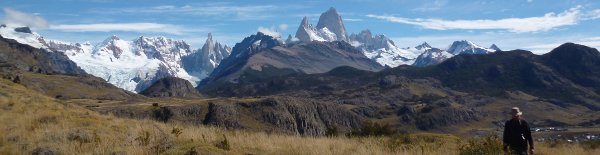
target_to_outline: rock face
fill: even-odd
[[[252,80],[284,75],[301,73],[302,74],[308,74],[323,73],[340,66],[351,66],[362,70],[377,71],[382,69],[383,67],[367,58],[359,51],[345,42],[303,42],[291,45],[284,45],[281,41],[260,33],[246,38],[233,48],[232,55],[224,60],[203,83],[209,83],[217,81],[237,83]]]
[[[231,52],[231,48],[216,41],[214,41],[211,33],[209,33],[206,41],[203,47],[199,49],[193,53],[182,58],[184,68],[188,73],[201,79],[206,77],[220,64],[222,60],[229,56]]]
[[[319,29],[327,28],[329,31],[333,32],[336,36],[336,40],[339,41],[346,41],[348,40],[347,36],[348,36],[341,16],[338,14],[335,8],[331,7],[330,9],[325,12],[321,14],[316,28]]]
[[[119,109],[95,109],[104,113],[111,113],[117,116],[133,118],[151,118],[167,122],[179,122],[188,123],[196,125],[212,125],[232,129],[244,129],[248,130],[311,136],[324,135],[328,128],[336,128],[341,131],[349,131],[350,129],[360,127],[361,121],[360,117],[346,110],[342,106],[329,102],[318,101],[304,98],[287,97],[277,96],[271,96],[260,99],[255,99],[252,101],[236,101],[226,100],[222,101],[216,100],[207,104],[187,104],[148,108],[122,107]],[[155,115],[157,111],[163,114]],[[165,117],[164,113],[170,114]]]
[[[344,41],[348,42],[347,34],[342,18],[338,14],[334,7],[329,9],[329,10],[321,14],[319,21],[316,28],[312,26],[309,22],[307,17],[303,18],[297,31],[295,37],[299,39],[299,41],[305,42],[318,41]]]
[[[142,95],[150,97],[198,97],[200,96],[194,87],[190,82],[183,79],[178,78],[174,77],[166,77],[156,82],[145,90],[139,93]]]

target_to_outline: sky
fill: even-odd
[[[593,47],[600,48],[600,1],[594,0],[416,0],[283,0],[274,1],[252,0],[124,0],[1,0],[0,23],[4,23],[30,26],[33,30],[46,38],[71,42],[88,42],[97,43],[113,35],[130,41],[140,36],[162,36],[187,42],[195,48],[200,48],[206,40],[208,33],[212,33],[213,39],[231,46],[258,31],[283,36],[294,35],[303,17],[307,16],[312,24],[316,25],[320,14],[331,7],[335,7],[342,17],[348,33],[357,33],[368,28],[373,34],[383,34],[390,38],[400,47],[413,47],[427,41],[432,46],[445,49],[455,40],[468,40],[485,47],[495,44],[504,50],[521,49],[529,50],[539,54],[547,52],[565,42],[573,42]]]

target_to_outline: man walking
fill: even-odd
[[[508,152],[509,150],[513,154],[522,155],[533,154],[534,150],[534,145],[529,126],[527,122],[521,118],[522,113],[518,107],[512,107],[510,114],[512,115],[512,119],[506,121],[504,128],[503,138],[504,146],[504,150]],[[528,143],[529,145],[529,150],[527,153]]]

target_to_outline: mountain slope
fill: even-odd
[[[207,84],[215,81],[231,82],[235,83],[259,79],[298,73],[305,74],[323,73],[340,66],[350,66],[365,70],[378,71],[383,67],[367,58],[359,51],[350,45],[344,42],[303,42],[296,44],[288,44],[284,45],[280,41],[259,32],[255,35],[246,38],[233,48],[232,55],[224,60],[203,83]]]
[[[471,42],[466,40],[460,40],[462,41],[457,41],[453,42],[451,46],[447,49],[448,52],[455,55],[462,54],[488,54],[493,52],[497,50],[495,49],[493,49],[482,47]],[[497,46],[493,45],[492,48],[495,47],[497,48]]]
[[[462,54],[449,59],[438,65],[420,69],[415,68],[407,69],[396,69],[399,75],[407,75],[413,77],[433,77],[440,80],[444,85],[456,90],[470,92],[476,92],[493,96],[501,96],[507,93],[504,91],[515,90],[519,90],[532,95],[544,98],[557,104],[565,106],[571,104],[579,104],[594,110],[600,109],[600,105],[596,104],[600,101],[600,96],[598,92],[598,78],[600,71],[597,67],[600,59],[600,55],[596,49],[570,43],[562,45],[548,53],[541,56],[535,55],[527,51],[522,51],[496,52],[492,54],[482,55],[478,55]]]
[[[125,91],[105,82],[104,80],[90,75],[78,67],[73,61],[69,60],[67,56],[60,52],[47,51],[46,49],[41,49],[20,43],[14,40],[4,38],[0,36],[0,77],[11,80],[28,88],[59,99],[100,99],[121,100],[134,99],[140,97],[135,94]]]
[[[194,87],[190,82],[183,79],[178,78],[174,77],[167,77],[160,80],[159,80],[152,85],[146,89],[140,92],[140,94],[145,96],[152,97],[199,97],[200,95]]]

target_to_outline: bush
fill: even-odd
[[[153,110],[153,114],[155,119],[160,120],[158,121],[166,122],[174,115],[172,111],[169,108],[165,107],[160,107],[160,108]]]
[[[224,139],[225,140],[221,141],[215,145],[217,147],[224,150],[230,150],[231,148],[226,136],[224,135],[223,134]]]
[[[337,127],[330,127],[332,128],[327,128],[326,132],[325,130],[325,135],[328,137],[337,137],[339,135],[339,131],[338,131]]]
[[[181,128],[174,127],[172,130],[171,134],[173,134],[176,138],[181,134],[183,133]]]
[[[146,131],[142,131],[140,135],[134,140],[138,141],[139,145],[142,146],[147,146],[150,142],[150,132]]]
[[[594,150],[600,148],[600,140],[591,140],[589,141],[584,141],[579,144],[585,149],[588,150]]]
[[[487,155],[498,154],[502,154],[504,153],[503,148],[503,143],[501,139],[496,135],[490,135],[488,136],[483,138],[475,139],[471,139],[465,144],[461,145],[459,149],[460,155]]]
[[[387,124],[381,124],[369,121],[365,121],[362,123],[362,127],[358,129],[354,129],[349,133],[348,134],[349,137],[359,137],[378,136],[387,136],[392,135],[397,132],[391,128],[392,127]]]

